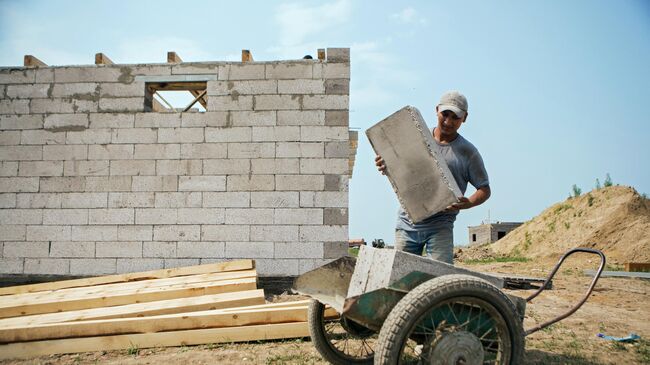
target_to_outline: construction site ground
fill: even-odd
[[[588,302],[572,316],[548,328],[533,334],[526,339],[526,364],[650,364],[650,312],[647,307],[650,281],[638,279],[620,278],[602,278]],[[47,356],[25,360],[6,361],[2,364],[213,364],[325,364],[309,339],[310,338],[289,340],[145,349],[131,348],[127,350]],[[583,269],[597,265],[580,257],[580,261],[569,259],[557,275],[552,290],[545,292],[528,305],[524,328],[529,328],[559,314],[568,309],[581,298],[591,279],[583,275]],[[487,260],[479,264],[458,263],[460,265],[477,271],[510,273],[538,277],[543,277],[552,267],[554,262],[549,260],[521,262],[495,262]],[[632,332],[641,336],[641,340],[630,344],[625,344],[604,340],[597,337],[598,332],[622,338]],[[287,294],[266,298],[273,302],[304,299],[304,297]],[[508,290],[509,293],[525,297],[533,290]]]

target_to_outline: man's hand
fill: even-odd
[[[380,155],[376,155],[375,162],[379,172],[381,172],[382,175],[385,175],[386,166],[384,161]]]
[[[468,209],[474,206],[474,205],[468,198],[464,197],[459,197],[458,199],[459,201],[455,203],[452,204],[445,209],[445,211],[458,211],[462,209]]]

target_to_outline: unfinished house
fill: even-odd
[[[468,226],[469,236],[469,245],[478,245],[488,243],[492,243],[502,238],[507,234],[521,225],[521,222],[497,222],[495,223],[486,223],[476,226]]]
[[[318,51],[318,58],[255,63],[249,51],[242,52],[242,62],[184,62],[171,51],[165,64],[115,64],[103,54],[96,54],[96,65],[70,66],[49,66],[32,56],[25,56],[25,67],[0,67],[0,274],[82,276],[141,271],[247,258],[255,259],[260,276],[295,276],[348,253],[348,184],[356,148],[356,132],[350,149],[349,116],[350,57],[348,48],[330,48]],[[190,102],[176,106],[166,94],[183,91]]]

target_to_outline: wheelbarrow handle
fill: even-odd
[[[526,336],[549,326],[568,317],[578,310],[587,300],[592,292],[605,266],[606,260],[605,255],[600,250],[588,248],[574,248],[564,254],[551,272],[542,286],[534,293],[527,298],[525,302],[529,302],[536,297],[543,291],[544,291],[549,283],[553,278],[565,260],[567,258],[574,253],[581,252],[594,254],[600,256],[600,265],[592,280],[592,281],[587,291],[581,300],[567,312],[555,318],[534,327],[525,331],[525,336]]]

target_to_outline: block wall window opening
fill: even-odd
[[[208,98],[207,93],[207,82],[203,81],[201,82],[150,82],[145,84],[145,111],[150,112],[206,112]]]
[[[476,234],[472,234],[472,242],[476,242]]]
[[[504,231],[497,231],[497,239],[499,239],[503,238],[506,234],[506,232]]]

